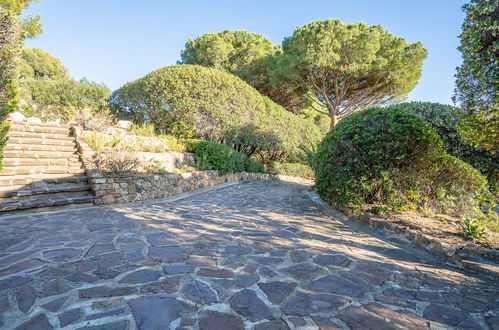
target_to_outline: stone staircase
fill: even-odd
[[[0,215],[9,212],[37,208],[44,208],[58,206],[65,206],[77,204],[90,204],[94,201],[83,165],[77,153],[77,149],[74,137],[70,136],[70,126],[23,123],[13,122],[8,134],[9,139],[4,150],[3,168],[0,172]]]

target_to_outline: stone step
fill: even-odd
[[[32,145],[40,145],[63,146],[70,146],[75,147],[75,144],[74,139],[67,140],[61,139],[55,139],[35,138],[13,137],[9,137],[7,144],[11,144]]]
[[[43,181],[44,183],[51,184],[76,183],[87,183],[88,179],[86,175],[77,175],[67,174],[63,175],[57,174],[40,174],[38,175],[24,175],[4,176],[0,176],[0,187],[19,186],[25,186],[39,181]]]
[[[19,197],[33,196],[38,195],[45,194],[66,193],[70,193],[87,191],[87,192],[91,191],[90,185],[84,183],[80,184],[58,184],[42,186],[39,187],[35,186],[21,186],[21,188],[8,191],[0,191],[0,198]]]
[[[22,175],[39,174],[82,174],[86,171],[80,167],[82,166],[52,166],[48,167],[42,166],[17,166],[11,167],[5,166],[0,172],[0,176]]]
[[[74,137],[70,136],[69,135],[69,131],[63,134],[47,133],[28,132],[18,131],[8,131],[10,132],[6,135],[10,138],[31,138],[52,139],[56,139],[74,141]]]
[[[72,150],[73,151],[37,151],[21,150],[16,151],[7,151],[3,153],[5,159],[25,158],[30,159],[62,159],[60,158],[69,159],[74,159],[78,160],[79,156],[77,152]]]
[[[8,140],[8,142],[4,149],[5,152],[16,151],[41,151],[64,152],[76,152],[76,148],[74,144],[72,145],[53,145],[31,144],[15,144]]]
[[[37,208],[49,207],[70,205],[73,204],[84,204],[93,202],[93,196],[90,194],[81,194],[83,195],[69,196],[64,196],[49,198],[45,198],[26,200],[16,200],[10,201],[0,202],[0,213],[5,212]]]
[[[49,158],[45,159],[27,158],[5,158],[2,164],[6,167],[29,166],[68,166],[79,165],[79,157],[73,158],[65,158],[53,159]]]
[[[54,134],[64,134],[69,135],[70,126],[61,125],[57,126],[58,125],[53,125],[41,124],[43,125],[34,124],[22,123],[24,124],[11,123],[10,127],[10,131],[23,132],[47,133]]]

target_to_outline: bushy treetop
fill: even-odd
[[[59,59],[46,52],[41,49],[35,48],[32,49],[28,48],[23,48],[20,64],[20,78],[38,78],[59,79],[68,78],[67,69]]]

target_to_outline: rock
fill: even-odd
[[[283,269],[283,272],[293,277],[300,280],[310,280],[325,274],[325,271],[321,268],[315,265],[307,263],[300,263]]]
[[[134,318],[138,328],[143,329],[168,329],[171,322],[182,314],[194,311],[193,307],[188,305],[173,298],[165,297],[148,296],[146,297],[141,297],[133,299],[128,302],[133,313]]]
[[[51,250],[43,252],[43,256],[48,259],[53,261],[60,262],[66,262],[81,256],[82,252],[81,250],[70,248],[63,248],[61,249]]]
[[[189,300],[194,303],[199,305],[215,303],[217,299],[216,293],[206,284],[198,280],[192,280],[184,285],[180,292],[180,296],[185,299]]]
[[[68,283],[67,281],[60,279],[57,280],[54,280],[46,283],[42,288],[41,294],[44,298],[45,297],[61,294],[66,292],[72,289],[72,288]]]
[[[461,311],[443,305],[435,304],[431,304],[424,309],[423,317],[429,320],[438,322],[447,325],[451,326],[455,326],[465,319],[467,315]]]
[[[350,259],[343,255],[318,255],[313,259],[314,263],[330,268],[343,268],[349,266],[352,262]]]
[[[105,286],[100,286],[84,289],[79,290],[79,298],[100,298],[104,297],[123,296],[132,294],[136,293],[136,289],[131,287],[112,288]]]
[[[140,283],[144,283],[151,282],[156,280],[161,276],[161,272],[156,270],[141,269],[143,270],[138,270],[131,273],[127,275],[122,279],[118,282],[121,283],[131,283],[135,284]]]
[[[351,328],[354,329],[385,329],[383,330],[400,329],[387,322],[383,319],[369,314],[360,308],[355,306],[351,306],[340,312],[339,318]]]
[[[90,326],[86,327],[78,328],[78,330],[117,330],[130,329],[129,321],[125,320],[121,320],[123,321],[120,321],[109,323],[104,324],[96,326]]]
[[[292,315],[302,316],[306,316],[310,314],[328,310],[336,309],[341,306],[348,302],[346,299],[338,296],[324,293],[314,293],[298,292],[294,297],[290,298],[287,302],[281,309],[286,313]]]
[[[272,320],[274,321],[270,321],[262,323],[261,323],[255,326],[254,330],[288,330],[290,329],[286,323],[282,320]]]
[[[367,291],[362,286],[357,283],[353,283],[347,280],[340,276],[336,275],[328,275],[312,282],[303,288],[307,290],[321,292],[339,294],[348,296],[353,297],[360,297]]]
[[[265,294],[270,301],[275,304],[279,304],[291,294],[297,285],[296,283],[286,282],[272,282],[270,283],[259,283],[258,285]]]
[[[38,330],[53,329],[53,328],[48,319],[46,315],[42,313],[38,315],[17,327],[13,330]]]
[[[1,296],[0,297],[0,313],[2,313],[9,309],[10,308],[10,304],[7,296],[5,295]]]
[[[29,310],[35,301],[36,299],[36,293],[33,287],[31,286],[26,286],[19,289],[18,288],[17,297],[19,310],[20,310],[25,313],[29,311]]]
[[[81,316],[81,310],[78,308],[70,310],[64,312],[59,315],[59,320],[61,328],[62,327],[64,327],[73,323],[78,320]]]
[[[87,251],[87,252],[85,256],[86,257],[96,256],[100,254],[105,254],[103,253],[111,252],[115,250],[115,248],[113,244],[97,244],[93,246]]]
[[[223,329],[240,330],[244,330],[245,328],[243,322],[240,317],[230,314],[213,311],[201,311],[199,314],[199,330],[219,330]]]
[[[17,112],[10,113],[8,117],[8,119],[9,119],[14,122],[23,122],[27,119],[26,118],[22,113],[15,111]]]
[[[57,298],[41,306],[44,308],[52,312],[56,312],[57,311],[62,307],[64,303],[68,298],[69,297],[59,297],[61,298]]]
[[[166,266],[163,268],[166,274],[172,275],[173,274],[178,274],[189,273],[193,272],[195,268],[194,266],[174,265],[169,265],[171,266]]]
[[[209,277],[224,278],[231,278],[233,277],[233,273],[231,270],[223,269],[204,268],[200,268],[197,272],[197,275]]]
[[[35,124],[42,124],[42,120],[40,118],[34,117],[30,117],[26,119],[27,124],[28,123]]]
[[[254,274],[248,274],[244,275],[238,275],[235,280],[235,283],[237,287],[249,287],[258,282],[260,278],[258,275]]]
[[[265,319],[270,320],[274,319],[274,317],[268,306],[260,299],[258,297],[254,291],[247,289],[245,289],[232,296],[229,302],[232,308],[239,314],[253,322],[259,321]]]
[[[149,247],[149,258],[154,258],[161,259],[168,262],[181,261],[187,258],[189,250],[187,248],[179,246],[167,246],[163,247]]]

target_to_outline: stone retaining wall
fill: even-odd
[[[258,173],[231,173],[224,175],[219,175],[217,171],[201,171],[189,173],[175,174],[135,174],[128,176],[122,176],[106,175],[96,171],[87,171],[88,178],[95,195],[94,204],[98,205],[133,202],[151,200],[165,198],[192,191],[231,182],[255,180],[276,180],[311,185],[313,181],[301,178],[277,175]]]

